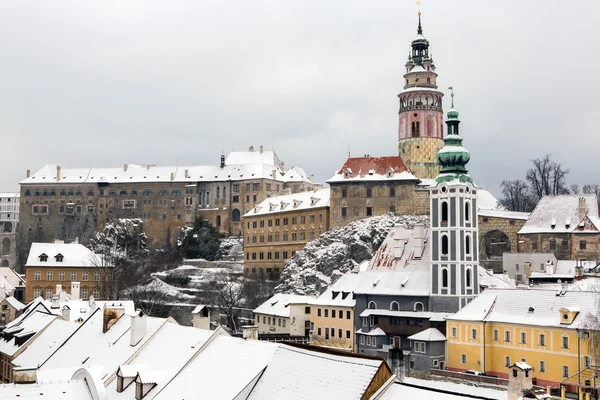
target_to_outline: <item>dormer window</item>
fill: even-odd
[[[351,176],[351,170],[347,168],[343,171],[344,178],[350,178]]]
[[[40,258],[40,262],[47,262],[48,260],[48,256],[44,253],[43,253],[38,257]]]
[[[64,256],[60,253],[55,256],[56,262],[63,262]]]
[[[390,178],[394,176],[394,169],[392,168],[388,168],[386,173],[388,178]]]

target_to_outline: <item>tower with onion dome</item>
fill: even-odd
[[[404,90],[398,95],[400,106],[399,110],[398,149],[399,154],[416,177],[423,179],[433,179],[438,175],[439,169],[436,158],[438,151],[443,147],[443,118],[442,101],[443,93],[437,90],[437,77],[436,68],[429,50],[429,41],[424,37],[421,22],[421,13],[418,12],[419,20],[416,37],[411,44],[411,50],[406,65],[406,69]]]
[[[479,279],[477,197],[478,188],[468,174],[466,166],[470,159],[470,154],[462,145],[463,140],[459,133],[459,113],[454,107],[454,93],[451,94],[452,104],[447,114],[447,134],[444,140],[444,145],[436,155],[441,169],[434,182],[429,188],[430,193],[431,287],[432,308],[438,311],[456,312],[479,294]]]

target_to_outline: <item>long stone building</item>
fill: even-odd
[[[151,243],[159,246],[174,242],[182,225],[193,221],[196,215],[202,215],[223,233],[231,235],[243,235],[242,215],[267,198],[285,193],[313,190],[320,187],[299,167],[284,168],[284,164],[274,151],[261,148],[256,150],[251,146],[247,152],[232,152],[227,158],[221,154],[220,163],[215,165],[185,166],[125,165],[121,168],[63,168],[57,165],[46,165],[33,174],[27,173],[26,179],[21,182],[21,210],[19,244],[28,250],[31,242],[51,242],[57,239],[72,243],[77,237],[80,243],[86,244],[96,231],[100,230],[107,221],[120,218],[142,218]]]

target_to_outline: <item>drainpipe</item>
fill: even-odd
[[[483,372],[485,375],[486,371],[486,332],[485,328],[486,326],[486,322],[484,319],[483,324]]]

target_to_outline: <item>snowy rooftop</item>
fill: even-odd
[[[522,220],[528,220],[530,213],[501,210],[489,209],[478,209],[478,215],[481,216],[495,218],[513,219]]]
[[[3,290],[3,293],[0,293],[0,299],[1,299],[9,293],[15,290],[15,288],[9,281],[6,277],[0,275],[0,290]]]
[[[290,304],[310,304],[313,299],[311,296],[296,295],[290,294],[284,294],[278,293],[273,296],[254,310],[254,314],[262,314],[283,317],[290,317]]]
[[[330,188],[313,191],[302,192],[268,198],[251,209],[244,217],[248,217],[266,215],[284,212],[306,210],[330,206]]]
[[[88,318],[93,312],[97,308],[103,309],[105,305],[106,308],[119,310],[123,313],[128,314],[133,314],[135,310],[134,302],[131,300],[107,301],[94,300],[92,303],[90,300],[72,300],[68,298],[65,300],[58,300],[59,308],[52,308],[52,300],[42,300],[51,313],[63,316],[64,319],[63,307],[68,307],[70,311],[69,314],[69,320],[72,322],[80,319],[84,320]]]
[[[380,399],[383,400],[398,400],[409,399],[432,400],[464,400],[466,396],[482,399],[499,400],[507,400],[507,393],[506,389],[499,390],[479,387],[465,384],[442,381],[417,379],[410,377],[405,377],[403,383],[395,383],[389,386]]]
[[[530,217],[518,234],[541,233],[595,232],[596,234],[600,229],[600,220],[598,210],[598,201],[595,194],[580,194],[576,195],[567,195],[545,196],[539,201]],[[584,208],[580,214],[579,208],[579,199],[584,198]]]
[[[446,339],[445,335],[435,328],[430,328],[423,331],[408,337],[409,340],[420,341],[445,341]]]
[[[387,334],[380,328],[376,326],[377,327],[373,327],[370,331],[366,332],[367,331],[362,331],[362,329],[360,329],[355,333],[368,336],[387,336]]]
[[[392,228],[386,238],[369,263],[368,270],[405,270],[425,269],[429,270],[430,250],[428,229],[422,224],[417,224],[412,230],[401,226]]]
[[[264,164],[274,166],[279,166],[281,163],[281,161],[277,155],[274,150],[262,150],[261,151],[259,147],[256,151],[252,148],[248,151],[234,151],[229,154],[225,161],[226,165],[236,165],[259,164]]]
[[[359,399],[364,398],[365,393],[384,361],[379,359],[374,359],[352,355],[345,356],[332,353],[282,344],[276,350],[268,366],[251,392],[247,400],[287,399],[285,400],[306,399]]]
[[[483,210],[503,210],[503,208],[497,199],[486,189],[478,188],[477,191],[477,207],[480,213]],[[421,179],[419,186],[424,188],[436,185],[435,179]]]
[[[355,305],[356,301],[353,295],[355,289],[359,286],[362,279],[362,275],[349,271],[340,278],[316,299],[312,301],[312,305],[345,306],[352,307]]]
[[[20,196],[20,192],[0,192],[0,198],[12,198],[10,199],[19,198]]]
[[[399,180],[420,181],[411,172],[400,156],[374,157],[366,156],[368,157],[354,157],[348,158],[342,167],[336,172],[334,176],[327,181],[329,183],[334,183],[356,181],[390,181]]]
[[[101,256],[94,253],[83,245],[76,243],[32,243],[27,261],[25,267],[90,267],[103,265]],[[41,261],[44,254],[46,257],[47,261]]]
[[[18,311],[22,310],[25,306],[26,305],[22,303],[18,300],[12,296],[10,296],[3,299],[7,302],[14,308]]]
[[[84,380],[66,380],[66,381],[49,384],[36,383],[32,384],[4,384],[0,385],[0,392],[3,399],[19,399],[23,400],[44,398],[51,399],[78,400],[92,400],[93,398],[88,389],[88,386]]]
[[[35,335],[45,329],[57,316],[37,311],[35,312],[29,313],[25,319],[21,320],[16,324],[10,324],[4,329],[0,335],[0,353],[10,356],[12,356],[22,348],[24,348],[32,342]]]
[[[507,289],[502,290],[487,289],[460,311],[447,318],[451,320],[484,321],[511,323],[538,326],[548,326],[575,329],[583,326],[587,313],[597,314],[598,308],[598,303],[597,293],[579,291],[531,290]],[[580,307],[580,311],[575,318],[572,324],[561,324],[561,317],[560,308]]]
[[[395,317],[414,318],[427,319],[431,321],[437,321],[441,322],[448,318],[452,314],[446,313],[437,312],[419,311],[394,311],[386,309],[366,309],[360,314],[360,318],[372,316],[370,315],[389,316]]]

